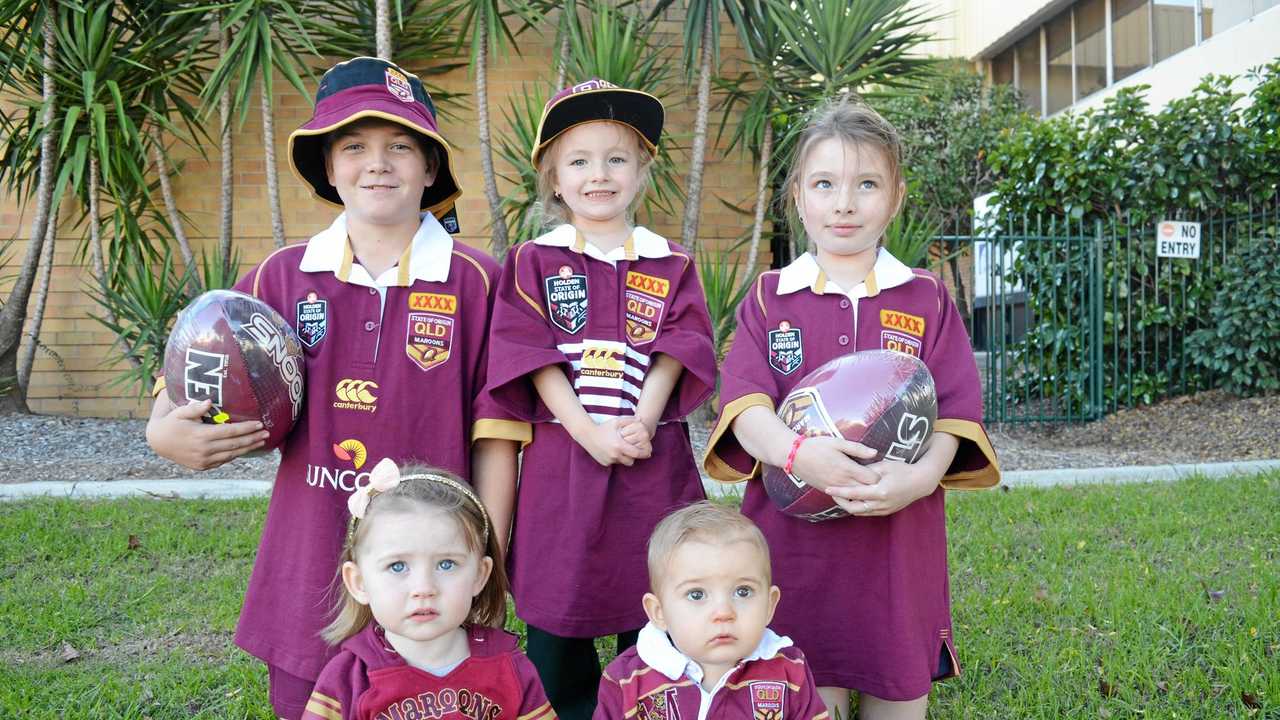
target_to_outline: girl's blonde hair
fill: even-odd
[[[814,109],[806,126],[799,136],[790,168],[782,187],[788,228],[793,237],[807,237],[796,204],[796,196],[806,160],[815,145],[824,139],[835,138],[857,146],[876,148],[882,152],[889,167],[893,191],[901,209],[903,178],[901,166],[902,150],[900,134],[894,126],[873,109],[850,93],[845,93],[826,102]]]
[[[339,563],[338,582],[341,598],[335,609],[335,617],[320,635],[333,646],[356,634],[373,620],[370,607],[357,601],[341,582],[341,567],[348,561],[354,562],[369,528],[381,514],[417,509],[436,509],[454,517],[457,521],[469,550],[491,558],[493,565],[485,585],[474,599],[466,622],[470,624],[500,627],[505,622],[508,585],[502,553],[484,508],[462,479],[448,472],[420,465],[408,465],[400,470],[402,480],[396,486],[371,498],[362,519],[351,518]]]
[[[533,216],[539,219],[541,227],[545,229],[571,222],[571,209],[555,192],[556,177],[555,168],[559,148],[566,133],[562,133],[551,141],[540,155],[536,170],[537,199],[532,208]],[[633,223],[636,210],[642,204],[650,183],[650,172],[655,156],[650,154],[644,145],[640,134],[633,128],[622,123],[608,120],[593,120],[589,122],[608,122],[621,129],[625,129],[634,142],[637,160],[640,164],[637,191],[627,210],[628,221]]]

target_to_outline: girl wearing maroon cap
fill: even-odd
[[[501,547],[509,525],[518,443],[529,439],[528,423],[513,421],[483,395],[489,316],[499,268],[488,255],[452,241],[457,228],[452,209],[459,192],[449,145],[438,132],[433,105],[417,78],[391,63],[373,58],[356,58],[332,67],[322,78],[313,118],[289,137],[291,167],[320,200],[342,211],[329,227],[306,242],[279,249],[241,279],[235,289],[259,297],[292,321],[306,352],[306,395],[302,412],[284,445],[259,549],[236,633],[236,644],[268,664],[272,704],[279,718],[300,718],[319,672],[335,651],[319,635],[328,618],[332,583],[343,543],[348,497],[368,483],[373,459],[392,457],[432,464],[471,481],[493,515],[494,533]],[[266,433],[257,422],[205,424],[199,420],[211,410],[209,401],[174,408],[166,393],[158,393],[147,430],[148,441],[159,455],[197,470],[215,467],[261,446]]]
[[[760,482],[749,482],[742,511],[761,527],[771,549],[776,584],[784,591],[773,625],[803,648],[832,717],[849,717],[850,690],[860,692],[859,718],[923,718],[932,681],[959,673],[952,645],[947,569],[943,488],[988,487],[1000,480],[994,453],[983,428],[980,384],[966,330],[942,281],[930,272],[905,267],[881,246],[885,228],[901,208],[905,194],[897,131],[869,107],[842,99],[818,111],[801,136],[786,190],[795,232],[802,230],[816,248],[782,270],[763,273],[738,310],[738,332],[722,366],[721,412],[704,461],[708,473],[722,481],[750,480],[763,462],[785,468],[814,488],[823,489],[852,517],[816,523],[785,515],[772,504]],[[859,350],[885,348],[916,355],[928,365],[938,390],[938,422],[929,448],[914,465],[888,460],[865,466],[855,461],[875,456],[871,449],[842,439],[797,435],[773,413],[800,378],[830,359]]]
[[[515,247],[507,256],[493,316],[489,376],[493,398],[512,416],[535,423],[534,440],[524,450],[511,549],[510,570],[517,614],[528,623],[528,650],[560,718],[587,719],[594,712],[600,669],[592,638],[617,633],[619,652],[632,644],[646,620],[641,600],[647,589],[645,542],[657,522],[676,507],[705,498],[683,419],[710,395],[715,379],[715,361],[705,301],[692,259],[681,247],[632,222],[662,129],[663,105],[651,95],[593,80],[562,90],[545,106],[532,159],[537,169],[541,208],[550,230]]]

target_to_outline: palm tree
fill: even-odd
[[[449,114],[446,106],[455,105],[462,94],[450,92],[430,82],[430,78],[446,74],[467,64],[460,62],[439,62],[444,58],[454,58],[457,48],[454,23],[461,9],[454,0],[332,0],[325,4],[325,12],[304,17],[305,27],[316,48],[325,56],[344,57],[375,55],[418,73],[441,114]],[[382,5],[386,5],[384,29],[383,24]],[[386,32],[387,38],[380,40],[380,34]]]
[[[233,104],[243,124],[250,102],[250,94],[255,78],[258,82],[258,100],[262,121],[264,161],[273,238],[276,247],[282,247],[286,240],[280,201],[274,136],[273,73],[278,70],[303,97],[309,97],[299,73],[311,74],[302,53],[318,56],[318,51],[308,32],[306,16],[313,12],[321,14],[321,6],[312,7],[304,0],[229,0],[229,2],[196,6],[185,11],[210,17],[212,13],[220,12],[224,25],[220,28],[231,33],[231,41],[200,94],[207,105],[233,87]]]
[[[530,27],[536,19],[532,7],[524,0],[461,0],[459,4],[461,11],[461,31],[458,36],[458,47],[469,40],[471,47],[471,65],[474,75],[474,91],[476,102],[480,156],[485,194],[489,208],[492,232],[491,250],[495,256],[502,257],[510,246],[509,233],[503,214],[501,198],[498,194],[493,160],[487,88],[488,59],[491,53],[496,55],[504,51],[509,44],[514,45],[514,37],[504,20],[513,14],[525,22],[524,27]]]
[[[59,8],[56,3],[36,3],[34,7],[25,0],[5,0],[0,6],[0,18],[9,30],[0,42],[0,52],[4,53],[5,72],[0,73],[0,88],[8,90],[9,68],[24,69],[31,67],[32,47],[24,38],[22,19],[30,18],[30,27],[40,27],[42,44],[40,71],[41,101],[39,127],[38,178],[35,190],[36,206],[27,252],[13,287],[0,313],[0,388],[6,389],[0,397],[0,412],[29,412],[25,397],[31,362],[24,360],[25,373],[19,373],[18,354],[30,296],[39,264],[44,260],[46,268],[52,265],[51,228],[57,224],[51,220],[54,191],[55,155],[53,131],[56,95],[53,73],[56,67],[56,45],[54,25]],[[24,184],[13,148],[9,146],[1,153],[0,176],[11,188],[21,189]],[[37,328],[43,314],[43,302],[46,292],[38,299],[36,317],[33,323]],[[48,273],[46,269],[41,284],[47,289]],[[34,347],[38,338],[38,329],[33,335],[30,345]],[[3,134],[11,143],[14,137],[7,131]]]
[[[687,77],[697,76],[697,106],[686,187],[686,202],[682,221],[681,242],[690,252],[696,252],[701,200],[701,191],[705,166],[706,145],[713,67],[719,63],[720,27],[721,11],[728,11],[736,21],[736,6],[729,0],[687,0],[683,35],[684,47],[683,61]],[[658,0],[651,14],[651,18],[656,18],[672,4],[673,0]]]

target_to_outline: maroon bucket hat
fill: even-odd
[[[641,91],[621,88],[609,82],[594,78],[559,91],[545,104],[537,134],[537,143],[530,156],[535,166],[547,146],[559,135],[579,124],[601,120],[617,122],[629,126],[639,134],[647,151],[652,155],[656,153],[664,121],[664,107],[655,96]]]
[[[370,57],[358,57],[336,65],[325,73],[318,89],[313,117],[289,136],[289,158],[294,173],[308,184],[319,199],[342,208],[342,200],[327,178],[323,150],[324,136],[337,129],[362,118],[378,118],[402,125],[416,132],[438,147],[441,158],[440,168],[432,185],[424,189],[419,209],[432,212],[450,232],[458,232],[454,203],[461,192],[454,169],[451,148],[439,133],[434,106],[419,78],[390,62]]]

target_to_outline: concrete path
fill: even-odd
[[[126,480],[106,482],[32,482],[0,485],[0,500],[20,500],[42,496],[86,499],[130,497],[227,499],[268,495],[272,484],[268,481],[230,480],[173,479],[169,480]],[[1214,478],[1280,469],[1280,460],[1264,460],[1199,464],[1016,471],[1004,473],[1003,484],[1013,487],[1173,481],[1193,476]],[[741,493],[743,486],[706,482],[708,495],[717,496]]]

